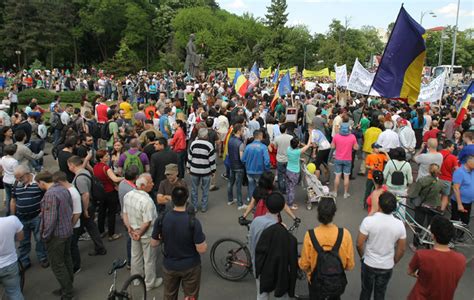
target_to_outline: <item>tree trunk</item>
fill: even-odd
[[[77,40],[74,36],[73,40],[74,56],[74,66],[76,67],[78,64],[78,57],[77,44]]]

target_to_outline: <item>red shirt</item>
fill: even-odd
[[[101,103],[96,106],[96,110],[97,118],[98,123],[105,123],[108,121],[107,114],[108,106],[105,104]]]
[[[370,213],[372,208],[372,196],[373,190],[367,198],[366,201],[367,205],[368,213]],[[382,187],[381,187],[384,192],[388,190],[388,187],[386,185],[382,185]]]
[[[94,166],[93,171],[95,177],[103,184],[105,193],[106,192],[111,192],[115,190],[113,181],[109,178],[107,174],[107,170],[110,169],[107,165],[101,162],[99,162]]]
[[[423,137],[423,142],[427,142],[428,140],[428,139],[432,138],[437,139],[437,135],[440,131],[437,127],[426,132]]]
[[[456,156],[452,154],[447,150],[441,150],[440,153],[442,154],[443,158],[443,162],[441,166],[440,171],[439,179],[440,179],[452,182],[452,176],[454,172],[458,165],[458,160]]]
[[[169,143],[171,147],[172,147],[174,152],[181,152],[186,150],[186,137],[184,132],[182,128],[178,128],[173,137],[170,141]]]
[[[154,113],[155,118],[157,116],[156,111],[156,107],[152,105],[151,105],[147,107],[146,107],[144,111],[145,113],[146,118],[149,120],[153,119],[150,116],[150,111],[153,111]]]
[[[456,288],[461,277],[465,270],[466,264],[466,259],[462,254],[452,251],[444,252],[433,249],[427,250],[417,250],[409,265],[410,270],[418,270],[418,278],[415,285],[411,291],[407,299],[410,300],[444,300],[453,299]]]

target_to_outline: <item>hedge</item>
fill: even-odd
[[[81,99],[83,94],[87,93],[90,102],[96,94],[95,92],[85,91],[71,91],[61,92],[57,93],[49,90],[41,89],[28,89],[23,91],[18,94],[19,98],[19,103],[24,105],[28,104],[31,98],[36,98],[38,103],[42,105],[45,104],[49,104],[53,101],[55,96],[58,95],[61,97],[61,102],[66,103],[79,103]],[[0,100],[7,96],[7,93],[3,92],[5,93],[0,93]]]

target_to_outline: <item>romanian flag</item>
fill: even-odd
[[[288,70],[287,72],[281,79],[273,99],[270,106],[271,110],[274,110],[278,100],[281,96],[289,94],[292,91],[291,84],[290,74]]]
[[[249,84],[249,82],[245,76],[239,71],[241,70],[237,70],[235,74],[234,83],[235,90],[237,94],[238,94],[242,97],[244,97],[247,92]]]
[[[250,89],[258,85],[260,78],[260,74],[259,69],[256,63],[257,62],[255,62],[252,67],[250,73],[248,81],[249,81],[249,89]]]
[[[275,85],[278,83],[279,75],[279,66],[278,66],[274,73],[274,75],[272,80],[272,84]]]
[[[425,29],[410,16],[402,6],[399,13],[393,29],[373,81],[371,89],[375,90],[380,96],[388,98],[400,98],[407,99],[409,104],[415,104],[420,91],[423,67],[426,54],[426,47],[424,37]]]
[[[455,121],[455,124],[459,126],[462,124],[464,117],[466,114],[472,97],[474,93],[474,81],[471,81],[471,82],[464,96],[463,97],[460,105],[457,112],[457,117]]]

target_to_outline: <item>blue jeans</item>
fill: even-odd
[[[346,175],[350,175],[351,173],[351,161],[349,160],[335,160],[334,163],[334,173],[336,174],[340,174],[342,173]]]
[[[360,300],[370,300],[371,298],[372,290],[374,293],[374,300],[383,300],[385,297],[385,293],[390,279],[392,274],[392,269],[379,269],[368,266],[362,261],[361,268],[361,279],[362,289],[360,295]]]
[[[286,193],[286,173],[287,163],[285,162],[277,162],[278,180],[278,188],[281,193]]]
[[[199,185],[201,185],[202,193],[202,204],[201,209],[205,210],[206,208],[207,210],[208,196],[211,179],[211,175],[205,176],[201,176],[191,175],[192,183],[192,190],[191,197],[192,203],[195,209],[199,208],[198,207],[198,191]]]
[[[253,197],[253,194],[260,178],[262,174],[247,174],[248,182],[248,193],[247,198],[250,199]]]
[[[6,210],[6,216],[9,216],[10,214],[10,204],[12,192],[12,184],[4,183],[5,194]]]
[[[37,257],[40,262],[47,261],[47,253],[43,242],[40,235],[40,216],[36,216],[35,218],[28,220],[20,220],[23,225],[24,239],[20,241],[19,248],[19,259],[25,268],[31,265],[30,257],[29,256],[31,249],[31,234],[34,237],[36,244],[35,248]]]
[[[233,200],[233,190],[234,182],[236,186],[237,202],[238,206],[242,206],[243,205],[242,198],[242,183],[243,179],[244,171],[243,169],[238,169],[234,170],[231,170],[229,179],[227,184],[228,202],[232,202]]]
[[[14,263],[0,269],[0,284],[4,286],[5,290],[5,294],[6,294],[8,299],[15,300],[22,300],[24,299],[23,295],[21,291],[20,278],[18,263],[14,261]]]

